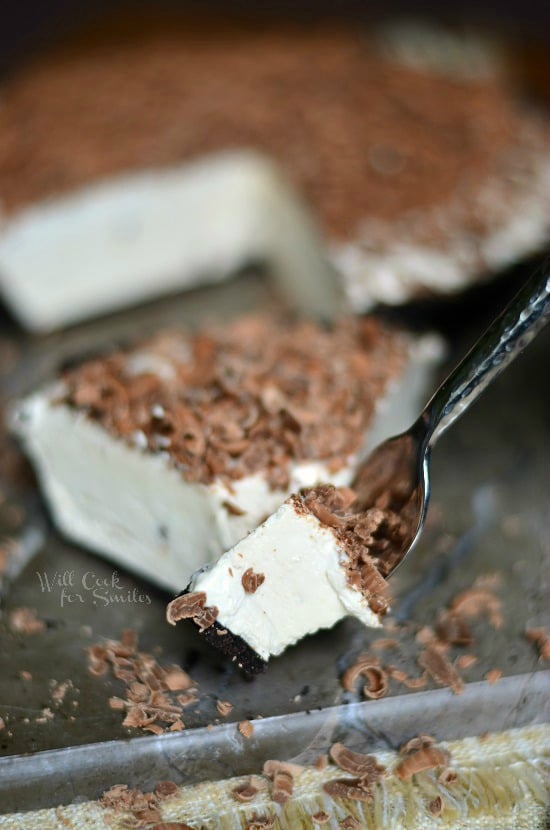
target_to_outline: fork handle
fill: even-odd
[[[428,403],[419,420],[424,425],[426,446],[433,446],[442,433],[461,415],[489,384],[531,341],[550,319],[550,272],[548,261],[542,270],[536,272],[499,315],[438,389]]]

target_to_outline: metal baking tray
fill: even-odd
[[[550,720],[547,706],[550,678],[523,634],[526,627],[550,624],[545,602],[550,575],[550,389],[549,378],[550,332],[548,328],[442,439],[433,454],[433,488],[429,521],[418,548],[392,580],[397,619],[422,624],[432,622],[437,610],[481,574],[497,571],[501,573],[504,625],[498,632],[483,624],[475,625],[477,665],[465,673],[466,691],[459,697],[444,689],[411,692],[395,685],[385,699],[361,703],[341,687],[338,676],[379,634],[350,619],[308,638],[271,662],[266,673],[248,682],[233,664],[207,648],[191,626],[171,628],[165,621],[166,594],[117,567],[119,585],[110,592],[147,600],[94,602],[90,592],[80,602],[62,602],[61,588],[44,589],[44,575],[72,573],[78,584],[86,572],[110,584],[115,568],[111,563],[63,539],[52,526],[30,471],[13,472],[13,459],[0,459],[0,538],[18,539],[20,552],[3,578],[0,625],[0,714],[7,726],[0,733],[0,804],[4,812],[50,806],[82,797],[93,798],[120,779],[133,786],[149,787],[162,777],[188,783],[259,770],[266,757],[312,759],[338,735],[370,748],[394,746],[422,729],[444,739]],[[164,325],[188,325],[275,306],[277,302],[265,277],[251,270],[226,284],[177,296],[48,336],[27,337],[0,310],[0,368],[4,403],[50,378],[60,364],[146,335]],[[125,627],[137,630],[141,650],[154,651],[160,661],[181,663],[199,684],[200,702],[186,711],[183,733],[144,737],[140,731],[121,727],[122,715],[109,709],[108,698],[123,691],[117,679],[89,676],[84,649],[104,637],[118,638]],[[517,269],[491,285],[478,288],[452,303],[427,303],[396,315],[417,328],[439,327],[450,341],[449,365],[460,356],[531,270],[532,265]],[[31,605],[46,623],[45,631],[31,635],[14,634],[7,625],[10,609]],[[50,683],[70,679],[74,685],[50,721],[35,723],[44,707],[51,706]],[[406,671],[416,675],[413,638],[404,634],[398,662]],[[234,724],[245,718],[257,721],[253,739],[244,743]],[[214,707],[218,698],[231,701],[235,708],[222,723]],[[503,679],[492,687],[482,678],[492,668],[502,669]],[[31,672],[32,681],[22,679],[21,672]]]

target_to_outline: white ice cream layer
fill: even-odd
[[[48,330],[199,284],[220,281],[250,262],[267,261],[281,280],[292,278],[291,295],[298,307],[307,306],[312,313],[326,313],[325,304],[335,301],[336,284],[307,211],[271,161],[249,151],[228,151],[176,167],[122,174],[25,208],[0,225],[0,291],[20,321],[31,330]],[[318,292],[311,291],[311,274],[325,286]]]
[[[12,423],[34,465],[56,524],[69,538],[104,555],[173,592],[185,586],[196,569],[215,560],[280,506],[291,492],[323,482],[345,485],[351,481],[359,454],[349,459],[349,464],[334,475],[322,461],[296,462],[290,467],[290,482],[288,490],[272,490],[260,472],[231,483],[231,490],[220,480],[210,484],[190,483],[172,465],[166,452],[153,453],[141,448],[143,435],[137,434],[135,446],[116,438],[85,415],[55,401],[60,397],[60,386],[55,384],[21,402],[13,410]],[[402,376],[390,383],[386,396],[378,401],[376,415],[366,436],[365,451],[380,440],[407,426],[417,413],[431,380],[434,365],[441,353],[440,342],[429,337],[411,343],[409,364]],[[235,506],[243,515],[234,515],[223,503]]]
[[[325,526],[311,513],[297,511],[291,498],[253,532],[222,556],[211,569],[197,574],[190,585],[190,590],[206,592],[206,605],[217,607],[219,613],[217,621],[222,627],[239,636],[264,660],[276,655],[305,636],[323,628],[331,627],[346,615],[353,615],[369,626],[378,627],[382,625],[361,593],[348,584],[345,571],[346,553],[331,530]],[[242,576],[248,568],[264,576],[264,580],[254,593],[246,593],[242,583]]]
[[[409,238],[403,240],[392,223],[386,223],[385,242],[380,244],[375,233],[372,239],[367,223],[355,240],[331,245],[331,256],[341,276],[345,293],[351,307],[357,311],[365,311],[377,304],[399,305],[421,296],[438,296],[455,294],[478,280],[486,279],[494,273],[544,249],[550,235],[550,161],[541,158],[532,177],[519,194],[507,198],[508,210],[480,238],[468,232],[459,219],[442,215],[441,220],[447,228],[447,237],[432,245]],[[496,186],[484,190],[485,208],[489,215],[500,209],[505,198]],[[434,217],[426,216],[427,222]]]

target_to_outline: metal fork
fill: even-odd
[[[394,542],[379,563],[380,570],[387,576],[393,573],[416,544],[425,522],[430,492],[430,453],[437,440],[486,388],[521,352],[550,319],[550,271],[547,266],[543,271],[535,273],[490,326],[437,390],[413,425],[406,431],[385,441],[374,450],[359,467],[352,487],[358,496],[353,510],[375,506],[393,510],[399,515],[402,527],[399,542]]]

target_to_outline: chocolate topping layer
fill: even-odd
[[[355,492],[349,488],[337,488],[331,485],[321,485],[314,488],[305,488],[297,498],[299,504],[312,513],[325,525],[329,527],[345,549],[347,556],[346,567],[348,582],[368,599],[370,607],[375,613],[382,614],[386,612],[389,604],[388,585],[384,575],[391,572],[392,552],[401,549],[401,540],[404,529],[399,514],[388,508],[366,507],[356,500]]]
[[[100,28],[86,37],[45,54],[3,84],[0,107],[0,190],[7,211],[123,171],[166,166],[222,149],[243,147],[263,150],[280,162],[319,212],[324,226],[332,235],[347,239],[364,218],[392,220],[447,203],[458,194],[470,218],[473,227],[485,222],[487,212],[477,199],[481,186],[492,179],[507,180],[513,193],[517,171],[530,166],[529,156],[543,145],[545,127],[521,113],[515,101],[497,79],[467,80],[420,71],[391,63],[382,57],[359,29],[334,24],[250,26],[172,18],[136,23]]]
[[[409,346],[406,338],[388,329],[375,319],[345,319],[328,331],[306,321],[288,325],[260,316],[243,318],[224,327],[209,328],[192,335],[177,332],[160,334],[153,340],[129,351],[93,360],[64,373],[65,389],[58,401],[82,412],[113,435],[147,452],[161,453],[190,481],[209,483],[216,479],[235,480],[254,473],[264,473],[273,488],[286,488],[291,461],[321,461],[334,471],[346,466],[350,455],[360,450],[378,398],[385,393],[388,383],[402,371]]]

